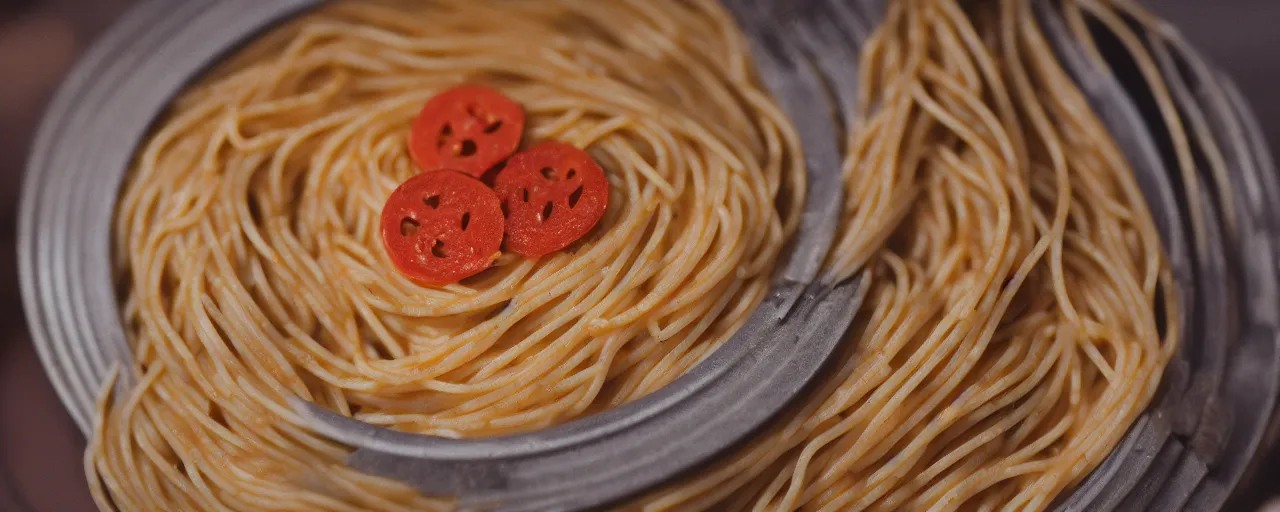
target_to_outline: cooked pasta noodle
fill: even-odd
[[[335,3],[265,35],[186,91],[141,150],[119,205],[115,236],[126,322],[140,381],[127,396],[104,394],[85,468],[103,510],[438,510],[451,503],[343,466],[347,450],[305,429],[283,400],[297,395],[363,421],[412,432],[464,438],[536,430],[634,400],[673,381],[733,335],[766,292],[775,261],[797,226],[804,195],[803,153],[790,124],[755,80],[745,42],[726,10],[709,0],[567,0],[402,2],[367,0]],[[832,375],[768,430],[702,472],[632,501],[628,509],[791,510],[1042,509],[1101,462],[1150,400],[1179,337],[1176,298],[1158,234],[1128,164],[1055,58],[1023,0],[965,4],[953,0],[890,1],[887,17],[862,50],[860,84],[836,84],[860,93],[863,115],[851,132],[845,164],[846,209],[827,271],[842,278],[868,271],[870,292]],[[588,149],[608,172],[613,196],[601,227],[568,251],[535,262],[504,254],[493,269],[455,285],[431,290],[404,281],[386,261],[376,228],[381,204],[396,185],[416,172],[404,144],[409,122],[428,97],[465,80],[490,84],[525,105],[532,141],[557,138]]]
[[[963,12],[956,1],[891,2],[887,19],[862,53],[863,107],[869,112],[854,136],[846,163],[847,225],[829,263],[847,276],[866,263],[878,270],[850,351],[830,381],[795,414],[714,470],[648,497],[655,509],[678,504],[699,510],[725,499],[736,508],[791,510],[1042,509],[1104,459],[1150,399],[1180,334],[1171,274],[1162,254],[1159,237],[1130,168],[1056,60],[1024,1],[976,3]],[[1167,312],[1167,333],[1158,331],[1156,309]]]

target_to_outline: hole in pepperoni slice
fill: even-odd
[[[583,186],[579,186],[574,192],[569,195],[568,202],[569,208],[575,208],[581,198],[584,188]]]
[[[428,101],[412,124],[409,140],[410,153],[421,170],[453,169],[478,177],[514,153],[519,147],[525,124],[525,113],[519,104],[494,89],[479,86],[465,85],[442,92]]]
[[[445,123],[441,129],[440,134],[437,140],[437,149],[441,149],[452,137],[452,127],[450,123]]]
[[[564,142],[548,141],[513,156],[496,179],[494,189],[507,206],[506,231],[506,248],[527,257],[535,258],[564,249],[589,233],[602,218],[607,208],[609,185],[603,170],[586,152]],[[572,173],[564,173],[564,179],[557,179],[555,169],[569,169]]]
[[[460,156],[467,157],[475,155],[477,151],[477,145],[475,141],[470,139],[462,141],[457,153]]]
[[[468,114],[472,116],[476,121],[484,125],[483,133],[493,133],[500,129],[502,124],[502,120],[495,116],[489,115],[483,112],[479,106],[473,104],[468,106]]]
[[[474,177],[457,171],[445,170],[423,173],[404,182],[389,197],[383,207],[381,230],[384,247],[393,266],[403,275],[422,286],[444,286],[477,274],[490,267],[500,252],[505,230],[505,222],[500,200],[494,192]]]
[[[406,218],[401,221],[400,231],[402,236],[408,237],[412,237],[420,227],[419,223],[410,218]]]

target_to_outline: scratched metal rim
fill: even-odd
[[[32,152],[22,200],[19,249],[24,298],[41,360],[61,399],[83,432],[90,431],[95,396],[115,361],[128,357],[112,276],[110,235],[117,193],[134,154],[152,124],[179,90],[222,56],[262,30],[324,0],[292,0],[263,3],[253,0],[190,0],[177,4],[153,0],[136,7],[108,32],[63,85],[43,123]],[[757,395],[777,401],[782,389],[791,389],[778,411],[804,388],[842,337],[839,332],[810,336],[828,340],[822,357],[807,353],[791,354],[790,359],[813,369],[801,379],[781,387],[753,390]],[[802,251],[798,241],[781,273],[815,280],[821,260],[813,250]],[[774,288],[782,308],[768,313],[784,316],[791,306],[813,295],[803,284]],[[845,298],[844,306],[854,303],[855,280],[824,296]],[[760,423],[768,419],[759,407],[743,410],[741,416]],[[703,367],[722,374],[731,366],[715,363],[720,349]],[[134,376],[125,374],[118,381],[117,390],[127,389]],[[829,210],[839,214],[838,194]],[[637,482],[627,493],[643,491]],[[685,403],[667,398],[659,404]],[[828,244],[834,236],[817,236]],[[698,450],[679,454],[687,459]],[[725,437],[724,447],[737,440]],[[686,464],[701,464],[705,456]],[[620,494],[592,499],[616,499]],[[840,317],[852,319],[852,310]],[[780,348],[804,344],[777,344]],[[834,331],[822,324],[819,331]],[[839,194],[840,187],[827,187]],[[828,225],[834,232],[835,218]]]
[[[1226,75],[1211,65],[1169,25],[1160,21],[1144,25],[1138,11],[1123,7],[1116,26],[1110,26],[1087,13],[1083,16],[1091,39],[1100,49],[1106,64],[1081,62],[1079,41],[1057,36],[1059,56],[1087,92],[1119,78],[1124,88],[1111,96],[1124,104],[1098,110],[1104,119],[1116,117],[1116,110],[1141,109],[1149,128],[1144,135],[1170,170],[1176,168],[1171,143],[1146,83],[1114,34],[1116,29],[1133,31],[1157,62],[1159,81],[1167,86],[1188,134],[1197,167],[1206,231],[1193,230],[1185,206],[1181,219],[1191,250],[1184,258],[1180,283],[1195,290],[1185,339],[1165,375],[1161,393],[1105,462],[1068,497],[1060,501],[1059,510],[1220,510],[1259,454],[1280,393],[1280,352],[1278,342],[1277,241],[1277,172],[1253,116]],[[1063,12],[1049,1],[1037,4],[1037,17],[1049,33],[1064,34]],[[1116,139],[1128,154],[1134,133],[1120,133]],[[1211,197],[1214,191],[1230,189],[1230,197]],[[1176,273],[1179,269],[1178,253],[1171,250]],[[1185,204],[1187,190],[1175,191]]]
[[[147,0],[133,7],[90,48],[60,87],[42,121],[29,156],[19,209],[18,254],[23,302],[35,347],[58,395],[82,431],[89,432],[95,398],[115,358],[128,355],[113,280],[110,241],[117,194],[135,150],[153,123],[180,89],[226,52],[277,21],[315,4],[319,0],[187,0],[180,2]]]
[[[43,121],[30,156],[20,206],[18,247],[23,301],[39,357],[62,402],[84,433],[91,428],[94,397],[109,371],[110,359],[127,354],[112,277],[110,233],[117,192],[134,151],[172,96],[226,52],[268,27],[324,0],[148,0],[134,7],[97,42],[60,88]],[[1070,499],[1092,492],[1082,503],[1119,502],[1149,487],[1155,494],[1137,509],[1155,507],[1151,499],[1173,499],[1176,507],[1191,510],[1218,510],[1256,452],[1276,400],[1234,400],[1254,386],[1274,389],[1279,367],[1276,326],[1254,312],[1255,319],[1230,344],[1222,405],[1233,417],[1235,429],[1223,445],[1222,465],[1202,468],[1199,478],[1182,481],[1148,470],[1160,464],[1148,462],[1140,477],[1120,488],[1108,487],[1109,477],[1095,490],[1077,489]],[[1207,96],[1225,98],[1224,104],[1209,105],[1221,122],[1239,131],[1239,171],[1258,184],[1248,204],[1262,205],[1253,235],[1226,249],[1247,272],[1273,276],[1280,257],[1280,226],[1270,205],[1280,198],[1274,163],[1259,134],[1255,118],[1229,80],[1183,44],[1175,43],[1181,53],[1201,63],[1199,78]],[[1178,452],[1192,452],[1195,436],[1159,445],[1162,451],[1178,442]],[[1149,407],[1148,422],[1158,407],[1158,400]],[[1274,304],[1276,297],[1258,297],[1263,303]],[[1268,361],[1267,367],[1248,366],[1258,360]],[[1171,461],[1187,460],[1181,453]]]

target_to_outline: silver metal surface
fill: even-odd
[[[1180,297],[1196,298],[1192,257],[1182,222],[1183,215],[1174,189],[1170,170],[1162,158],[1147,123],[1114,74],[1096,68],[1088,60],[1080,44],[1069,32],[1060,12],[1051,2],[1036,2],[1035,15],[1068,74],[1072,76],[1132,167],[1151,211],[1169,257]],[[1137,483],[1171,433],[1170,416],[1176,416],[1181,400],[1157,401],[1170,409],[1156,409],[1143,414],[1129,430],[1125,437],[1106,460],[1057,508],[1063,511],[1080,512],[1104,509],[1116,498],[1125,496]],[[1183,300],[1180,317],[1188,321],[1195,318],[1191,300]],[[1182,396],[1184,389],[1171,389],[1166,385],[1162,391],[1168,395]]]
[[[349,462],[358,469],[411,483],[426,492],[460,495],[462,508],[517,511],[574,510],[602,506],[641,492],[710,460],[755,433],[821,374],[824,362],[837,350],[865,290],[861,278],[835,284],[819,272],[839,222],[843,133],[856,117],[857,51],[885,11],[884,0],[725,0],[751,41],[760,76],[796,126],[806,150],[809,190],[801,231],[781,266],[774,289],[742,330],[686,377],[632,404],[568,424],[525,435],[461,441],[405,434],[361,423],[297,400],[294,407],[321,433],[357,448]],[[1036,16],[1061,59],[1133,167],[1167,248],[1180,294],[1185,341],[1167,370],[1157,398],[1103,464],[1057,505],[1062,510],[1218,510],[1256,454],[1280,395],[1280,194],[1275,166],[1249,109],[1231,83],[1167,26],[1134,26],[1156,59],[1191,135],[1206,212],[1192,220],[1165,128],[1157,116],[1142,109],[1145,86],[1124,75],[1122,54],[1106,51],[1104,64],[1086,58],[1055,2],[1035,1]],[[19,243],[23,298],[38,353],[59,395],[83,431],[91,427],[94,397],[114,363],[129,361],[112,274],[111,243],[116,196],[133,155],[151,125],[178,91],[223,55],[263,29],[323,0],[149,0],[137,6],[99,42],[63,85],[45,119],[32,152],[22,196]],[[127,389],[135,377],[125,370],[119,389]],[[1230,189],[1229,201],[1212,193]]]
[[[533,433],[474,440],[453,440],[408,434],[364,424],[301,401],[294,404],[319,432],[358,449],[348,462],[358,470],[399,479],[425,492],[459,495],[463,505],[503,511],[574,510],[601,506],[660,484],[703,463],[745,439],[792,402],[837,349],[860,304],[861,279],[833,286],[818,275],[833,240],[843,207],[841,126],[852,124],[856,81],[855,35],[830,21],[834,16],[857,20],[857,15],[840,4],[812,1],[778,11],[779,3],[745,0],[725,2],[738,18],[752,43],[760,76],[796,126],[805,149],[809,184],[801,227],[772,293],[737,333],[708,359],[680,378],[651,395],[598,415]],[[829,99],[827,92],[836,83],[845,89]],[[826,60],[816,65],[821,49],[829,50]]]
[[[1276,387],[1280,366],[1276,351],[1277,279],[1276,211],[1271,208],[1277,192],[1275,169],[1246,108],[1232,103],[1230,81],[1211,67],[1167,24],[1144,25],[1129,11],[1124,20],[1127,28],[1140,35],[1146,50],[1155,57],[1161,83],[1169,88],[1185,130],[1198,175],[1190,177],[1198,187],[1203,208],[1198,219],[1186,208],[1188,187],[1176,186],[1177,217],[1163,218],[1158,201],[1151,201],[1152,176],[1140,165],[1157,146],[1172,183],[1181,183],[1169,130],[1152,106],[1140,112],[1134,108],[1143,102],[1154,104],[1149,88],[1119,43],[1108,44],[1112,28],[1085,13],[1075,13],[1090,26],[1090,42],[1102,52],[1107,62],[1086,62],[1052,2],[1037,3],[1038,17],[1056,41],[1057,50],[1087,93],[1109,84],[1124,85],[1094,99],[1094,106],[1116,135],[1117,118],[1138,116],[1158,145],[1127,137],[1116,138],[1136,170],[1163,230],[1181,223],[1188,235],[1190,265],[1179,264],[1180,250],[1170,249],[1184,300],[1185,339],[1168,371],[1162,395],[1101,467],[1059,506],[1064,510],[1219,510],[1257,451],[1280,390]]]
[[[112,364],[129,359],[120,317],[112,271],[111,238],[117,193],[136,148],[153,122],[179,90],[222,55],[262,29],[315,3],[319,0],[210,0],[175,2],[152,0],[135,5],[90,51],[61,86],[40,127],[28,163],[20,209],[18,248],[23,299],[35,346],[57,392],[82,431],[89,431],[95,398]],[[127,386],[134,376],[123,371],[121,386]]]

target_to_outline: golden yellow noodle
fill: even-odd
[[[351,471],[340,462],[348,450],[304,429],[283,400],[296,395],[368,422],[413,432],[462,438],[534,430],[631,401],[672,381],[733,335],[759,300],[804,199],[801,151],[792,128],[754,79],[745,43],[726,10],[709,0],[574,0],[387,2],[336,3],[265,36],[183,94],[142,151],[120,202],[115,240],[126,298],[125,317],[141,382],[125,397],[105,394],[85,468],[103,510],[436,510],[450,507],[448,498],[421,496],[403,485]],[[628,509],[791,510],[1042,509],[1105,458],[1151,397],[1179,336],[1170,270],[1131,169],[1050,50],[1023,0],[960,4],[955,0],[897,0],[861,54],[862,84],[841,84],[861,95],[864,115],[852,131],[845,167],[846,211],[827,269],[839,277],[870,270],[870,294],[832,377],[750,444],[696,475],[633,501]],[[443,290],[415,287],[391,269],[375,229],[382,203],[396,185],[416,172],[404,146],[409,122],[430,95],[463,81],[491,83],[524,105],[531,118],[527,142],[555,137],[589,149],[610,176],[613,195],[600,229],[566,252],[534,262],[505,255],[494,269]],[[1156,323],[1158,308],[1169,316],[1164,333]]]
[[[805,510],[1042,509],[1106,457],[1151,397],[1179,336],[1172,279],[1153,223],[1129,166],[1056,60],[1024,1],[974,3],[966,13],[955,1],[891,1],[887,19],[863,52],[861,94],[869,115],[858,125],[847,160],[846,227],[829,263],[846,276],[865,261],[878,270],[849,354],[832,378],[795,414],[727,461],[699,477],[648,496],[652,508],[710,509],[718,501],[732,509]],[[1163,338],[1154,319],[1157,307],[1170,314]]]

